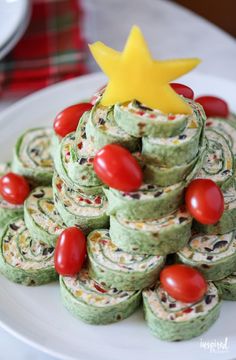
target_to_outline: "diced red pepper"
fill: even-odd
[[[207,127],[212,125],[212,122],[207,122],[206,125]]]
[[[98,196],[95,198],[95,203],[97,204],[101,204],[101,198],[102,197]]]
[[[146,113],[142,110],[140,110],[136,112],[136,114],[141,116],[145,114]]]
[[[104,245],[108,244],[107,243],[107,240],[101,239],[100,242],[101,243]]]
[[[149,116],[149,118],[153,119],[156,118],[156,115],[151,113]]]
[[[94,283],[94,287],[100,292],[102,293],[106,293],[108,291],[104,289],[99,286],[98,284]]]
[[[180,212],[186,212],[186,208],[185,205],[180,205],[180,209],[179,207]]]
[[[187,308],[183,310],[183,313],[189,313],[193,311],[193,309],[191,308]]]
[[[62,188],[62,184],[61,183],[57,183],[56,186],[59,192],[60,192]]]

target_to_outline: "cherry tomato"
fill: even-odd
[[[85,236],[82,231],[75,227],[69,227],[62,232],[58,238],[56,245],[54,256],[54,262],[56,271],[61,275],[66,276],[72,276],[77,274],[81,269],[85,260],[86,256],[86,241]]]
[[[160,274],[160,281],[162,286],[167,293],[175,299],[183,302],[190,303],[196,302],[202,299],[207,290],[207,283],[203,275],[196,269],[190,266],[182,264],[174,264],[164,268]]]
[[[97,100],[100,95],[101,91],[102,93],[105,88],[106,88],[107,84],[103,85],[101,88],[100,87],[97,91],[92,97],[90,101],[90,102],[93,106],[95,104]]]
[[[93,166],[94,164],[94,169],[97,175],[104,183],[113,188],[117,189],[121,191],[134,191],[138,189],[141,185],[143,176],[142,171],[137,161],[131,154],[128,150],[121,146],[116,144],[108,144],[98,151],[94,159]]]
[[[15,205],[19,205],[23,204],[25,200],[28,196],[30,192],[30,188],[28,182],[23,176],[10,172],[1,177],[0,180],[0,194],[2,195],[3,199],[10,203]]]
[[[68,134],[76,130],[78,124],[81,117],[85,111],[89,111],[93,106],[92,104],[88,103],[80,103],[68,107],[61,111],[56,117],[54,121],[54,130],[56,134],[62,137],[64,137]]]
[[[185,195],[185,200],[187,208],[192,216],[199,222],[203,224],[213,224],[217,222],[221,217],[223,213],[224,209],[224,198],[221,190],[215,182],[209,179],[196,179],[191,182],[187,188]]]
[[[194,94],[193,90],[189,87],[185,85],[178,83],[170,83],[171,87],[180,95],[184,96],[186,98],[192,99],[194,98]]]
[[[215,96],[203,96],[195,98],[195,101],[201,104],[203,107],[207,117],[220,117],[227,118],[229,115],[229,109],[228,105],[225,100]]]

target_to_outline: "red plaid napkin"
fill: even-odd
[[[88,71],[85,64],[86,52],[86,44],[81,31],[81,24],[83,16],[83,12],[78,0],[31,0],[33,5],[31,20],[26,32],[21,40],[9,54],[4,59],[0,64],[0,86],[2,95],[7,95],[23,93],[28,93],[59,81],[84,74]]]

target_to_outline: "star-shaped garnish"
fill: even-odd
[[[119,52],[107,46],[101,42],[96,42],[90,46],[90,50],[99,66],[108,77],[109,81],[101,101],[102,105],[109,106],[118,103],[122,103],[136,99],[150,108],[158,109],[164,113],[183,114],[187,114],[191,113],[191,107],[170,87],[169,82],[188,72],[198,65],[200,60],[196,58],[188,59],[180,59],[161,61],[153,59],[141,31],[137,26],[133,26],[130,33],[125,46],[123,52]]]

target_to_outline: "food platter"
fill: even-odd
[[[129,357],[139,359],[156,356],[160,358],[172,359],[177,353],[182,356],[191,352],[191,359],[208,359],[215,358],[216,354],[218,359],[228,359],[236,356],[236,328],[232,319],[236,306],[234,302],[224,302],[219,320],[212,326],[210,330],[201,336],[185,342],[171,343],[158,340],[151,335],[143,320],[143,315],[141,309],[128,319],[114,325],[98,326],[87,325],[75,319],[64,309],[60,300],[59,286],[55,283],[39,287],[29,288],[20,285],[12,284],[1,276],[0,311],[0,325],[11,333],[29,344],[39,349],[62,359],[95,359],[117,359]],[[91,96],[95,90],[105,83],[105,77],[100,74],[95,74],[68,81],[39,92],[26,98],[3,112],[0,117],[1,135],[0,145],[2,150],[1,155],[1,161],[10,160],[16,137],[29,128],[41,125],[50,125],[58,112],[65,107]],[[236,85],[230,81],[199,74],[191,74],[181,79],[182,82],[192,87],[196,94],[213,94],[225,98],[229,103],[232,111],[236,112]],[[227,344],[225,348],[212,345],[216,343]]]

